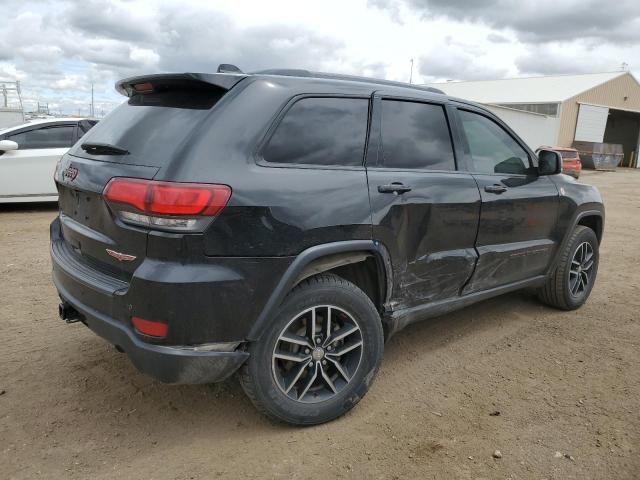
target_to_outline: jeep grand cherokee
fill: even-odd
[[[506,124],[481,106],[426,88],[397,83],[296,70],[255,73],[169,74],[141,76],[118,81],[117,90],[128,98],[75,145],[60,161],[55,175],[61,211],[50,227],[53,280],[61,298],[60,315],[69,321],[79,320],[127,354],[138,369],[168,383],[201,383],[222,381],[237,371],[245,391],[259,409],[274,419],[297,424],[314,424],[332,420],[352,408],[367,392],[382,361],[384,340],[408,324],[520,288],[535,288],[544,303],[563,309],[576,309],[587,300],[596,278],[605,211],[598,190],[561,174],[561,157],[550,149],[534,153]]]

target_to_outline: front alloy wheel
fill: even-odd
[[[580,244],[575,251],[571,263],[569,275],[569,288],[573,296],[580,296],[584,294],[589,287],[591,282],[594,264],[594,250],[591,244],[585,241]]]
[[[571,233],[560,255],[558,263],[547,279],[545,284],[539,291],[539,298],[548,305],[565,310],[573,310],[583,305],[589,296],[595,283],[599,260],[599,243],[595,232],[586,226],[578,225]]]

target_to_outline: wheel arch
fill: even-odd
[[[603,219],[602,214],[594,212],[584,212],[584,214],[579,216],[574,226],[578,225],[582,225],[587,227],[591,229],[595,232],[599,244],[601,243],[603,231]]]
[[[334,242],[310,247],[299,254],[281,277],[250,331],[247,339],[251,341],[259,339],[267,326],[269,319],[273,313],[282,302],[291,289],[307,278],[320,273],[342,269],[368,261],[375,261],[377,277],[378,302],[376,306],[381,313],[391,296],[392,282],[392,273],[390,256],[386,248],[381,243],[370,240],[350,240],[352,241]]]
[[[563,239],[555,254],[554,258],[547,272],[547,275],[551,275],[558,264],[561,255],[570,239],[571,235],[578,224],[593,229],[600,245],[602,239],[604,226],[604,214],[603,210],[597,209],[589,209],[580,211],[575,214],[566,231]]]

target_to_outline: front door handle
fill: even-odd
[[[395,182],[390,184],[378,186],[378,193],[385,193],[402,194],[410,191],[413,189],[410,187],[398,182]]]
[[[485,192],[490,193],[500,194],[505,192],[507,191],[507,187],[500,185],[494,184],[496,185],[488,185],[484,187]]]

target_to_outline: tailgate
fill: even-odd
[[[154,167],[99,161],[72,156],[67,154],[62,159],[56,174],[56,181],[59,193],[60,218],[63,241],[83,260],[97,268],[127,279],[146,256],[147,230],[124,225],[111,212],[102,195],[105,186],[111,178],[122,176],[150,179],[157,173],[158,168]],[[118,253],[129,256],[123,258]]]

